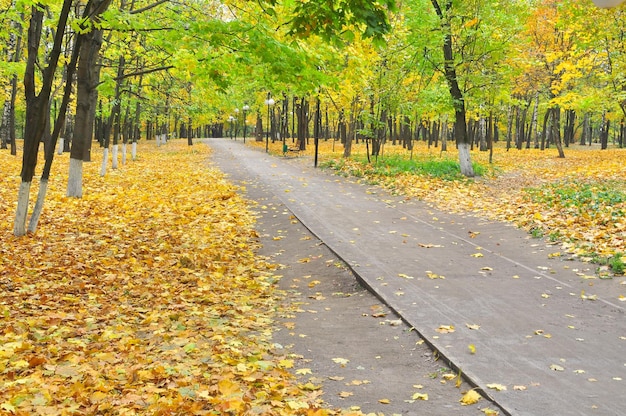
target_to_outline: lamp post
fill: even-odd
[[[246,115],[247,111],[251,108],[247,105],[245,105],[242,107],[243,111],[243,140],[245,144],[246,139],[246,135],[247,123]]]
[[[273,98],[271,98],[271,92],[268,92],[267,99],[266,98],[265,103],[267,106],[267,121],[266,142],[266,154],[269,150],[269,145],[270,123],[270,107],[274,105],[275,102]]]
[[[234,119],[235,125],[234,134],[235,140],[236,140],[238,132],[239,122],[239,108],[235,108],[234,110],[235,116],[235,121]]]

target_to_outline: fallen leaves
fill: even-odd
[[[487,388],[493,389],[497,391],[506,391],[507,389],[508,388],[504,385],[496,383],[491,383],[486,385]]]
[[[468,391],[464,394],[460,400],[461,405],[472,405],[478,402],[483,397],[475,390],[473,389]]]
[[[101,414],[113,412],[128,414],[198,414],[208,407],[220,413],[241,413],[253,407],[257,413],[272,414],[278,408],[309,409],[310,386],[298,387],[289,371],[292,361],[273,355],[271,324],[276,305],[270,264],[254,255],[257,235],[253,228],[254,218],[244,200],[218,170],[207,167],[208,148],[173,142],[158,148],[151,142],[138,144],[140,157],[101,179],[96,165],[84,165],[85,198],[77,199],[65,198],[67,158],[59,157],[56,177],[51,178],[47,199],[37,234],[15,239],[6,228],[0,235],[0,305],[12,305],[11,309],[0,307],[5,323],[0,334],[0,375],[3,387],[2,410],[11,413],[36,414],[43,405],[50,414]],[[1,224],[11,224],[14,211],[3,203],[15,200],[16,176],[3,175],[0,181]],[[21,160],[1,152],[2,165],[15,173]]]
[[[455,332],[455,327],[452,325],[441,325],[436,329],[436,333],[437,332],[444,334]]]

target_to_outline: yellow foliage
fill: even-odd
[[[187,146],[185,141],[173,141],[159,148],[151,141],[138,145],[138,160],[128,162],[102,179],[98,174],[99,162],[84,165],[85,197],[71,200],[64,195],[67,182],[68,154],[57,156],[38,232],[18,239],[11,235],[17,195],[21,159],[0,151],[0,163],[5,173],[0,180],[0,304],[13,306],[1,309],[4,330],[0,333],[2,409],[10,413],[35,414],[43,405],[48,413],[81,413],[166,414],[205,414],[207,409],[237,414],[253,408],[260,414],[288,414],[284,403],[294,403],[298,409],[314,409],[307,392],[299,388],[288,370],[292,362],[272,353],[271,324],[277,305],[270,265],[253,254],[257,246],[254,219],[245,201],[219,171],[206,165],[210,150],[204,145]],[[93,149],[93,159],[101,158],[100,149]]]

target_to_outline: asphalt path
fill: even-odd
[[[303,224],[351,267],[362,283],[420,333],[432,347],[508,413],[514,415],[624,415],[626,411],[626,320],[620,296],[626,294],[625,278],[595,279],[594,266],[558,255],[559,245],[532,238],[512,225],[490,221],[469,215],[454,215],[437,210],[421,202],[391,195],[382,189],[315,169],[309,157],[287,158],[271,155],[229,139],[211,139],[206,142],[214,151],[213,159],[225,173],[264,182]]]

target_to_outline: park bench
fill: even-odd
[[[283,146],[283,156],[287,156],[287,154],[292,153],[298,155],[299,155],[300,151],[300,148],[298,143],[295,144],[295,146],[291,147],[286,143],[284,143]]]

